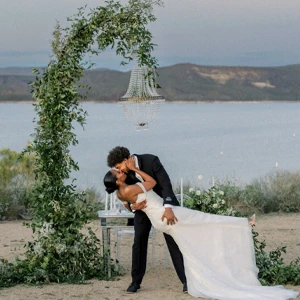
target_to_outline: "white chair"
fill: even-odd
[[[187,195],[182,193],[183,194],[175,194],[175,195],[181,206],[184,206],[184,201],[188,199],[189,199],[191,198]]]

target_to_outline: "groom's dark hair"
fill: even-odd
[[[109,151],[109,153],[107,157],[107,164],[110,168],[115,166],[117,164],[123,162],[124,159],[128,159],[130,155],[130,152],[126,147],[118,146]]]

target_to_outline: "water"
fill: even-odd
[[[211,186],[213,176],[221,180],[227,178],[234,179],[243,184],[276,169],[276,163],[279,170],[299,171],[300,129],[300,103],[274,102],[263,102],[259,103],[214,103],[164,104],[157,119],[149,125],[149,131],[136,131],[133,125],[126,120],[121,107],[115,104],[84,104],[83,106],[88,112],[87,123],[84,130],[76,126],[76,132],[80,144],[72,150],[73,157],[79,162],[80,170],[72,175],[78,179],[78,186],[84,188],[88,186],[103,190],[102,179],[107,170],[106,159],[109,150],[118,145],[127,146],[132,153],[152,153],[158,155],[175,185],[179,184],[181,178],[185,181],[205,187]],[[34,129],[33,120],[35,116],[32,104],[18,104],[0,103],[0,148],[7,147],[20,152],[30,139]],[[199,174],[204,176],[200,183],[197,178]]]

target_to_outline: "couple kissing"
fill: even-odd
[[[134,243],[132,249],[132,267],[131,271],[132,281],[127,290],[128,293],[135,293],[139,290],[146,271],[148,239],[151,226],[163,232],[176,272],[182,284],[182,291],[194,297],[199,298],[226,300],[285,300],[297,297],[298,293],[280,286],[262,286],[258,279],[258,270],[256,266],[251,224],[253,221],[246,218],[216,215],[181,207],[173,191],[170,179],[165,169],[157,156],[151,154],[131,155],[127,148],[118,146],[110,151],[107,158],[107,163],[111,170],[104,176],[104,184],[108,193],[116,192],[118,197],[129,210],[134,210]]]

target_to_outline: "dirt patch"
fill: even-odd
[[[126,289],[131,281],[130,273],[131,257],[131,247],[133,238],[133,234],[126,234],[122,235],[120,251],[120,261],[124,268],[125,275],[113,281],[104,281],[92,280],[83,285],[51,284],[40,287],[21,285],[10,288],[0,290],[0,300],[29,300],[33,299],[46,300],[72,300],[76,299],[85,300],[116,300],[120,299],[129,300],[140,298],[144,300],[160,299],[169,300],[180,300],[195,299],[192,297],[182,293],[182,286],[173,269],[162,234],[158,233],[150,240],[148,258],[148,268],[140,291],[135,295],[126,294]],[[300,254],[300,214],[270,214],[268,215],[258,215],[255,229],[259,234],[259,239],[266,241],[268,250],[283,246],[287,246],[287,253],[284,257],[285,262],[289,262],[297,258]],[[0,256],[10,260],[14,257],[22,253],[25,241],[32,239],[32,235],[31,230],[23,226],[21,221],[12,221],[8,222],[0,222]],[[98,222],[94,222],[93,226],[100,238],[100,231],[98,228]],[[300,292],[300,286],[286,286]]]

